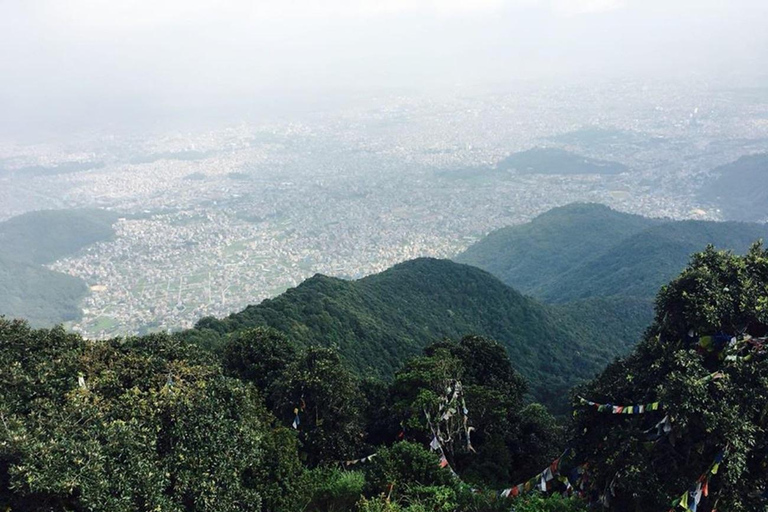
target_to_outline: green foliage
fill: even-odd
[[[309,478],[311,482],[312,495],[309,504],[303,509],[309,512],[345,512],[354,509],[363,492],[365,481],[364,475],[360,472],[326,468],[317,468],[310,471]]]
[[[270,399],[279,422],[291,423],[298,411],[300,422],[298,428],[302,454],[309,465],[314,466],[322,462],[349,459],[359,453],[364,435],[362,429],[360,413],[361,395],[354,375],[344,367],[338,354],[335,350],[319,347],[309,347],[297,360],[290,363],[271,386]]]
[[[111,238],[115,234],[111,224],[118,218],[114,213],[98,210],[48,210],[27,213],[0,223],[0,315],[26,319],[36,326],[52,326],[59,323],[80,319],[79,301],[89,292],[86,284],[78,278],[49,270],[41,265],[71,254],[90,244]]]
[[[513,510],[516,512],[584,512],[588,509],[584,502],[578,499],[562,497],[558,495],[552,495],[546,496],[538,494],[532,494],[520,498],[515,501]]]
[[[744,221],[756,221],[763,222],[767,220],[768,194],[768,153],[743,156],[734,162],[719,167],[714,170],[715,179],[703,187],[699,194],[701,198],[717,205],[728,219]]]
[[[768,323],[768,270],[761,244],[754,244],[744,258],[725,252],[719,252],[710,246],[704,252],[694,255],[689,266],[680,276],[667,286],[663,287],[658,296],[656,321],[657,329],[664,338],[683,339],[691,328],[702,335],[722,331],[736,334],[747,329],[755,330]]]
[[[178,335],[199,343],[215,345],[226,335],[257,326],[268,326],[281,331],[301,345],[336,346],[346,362],[360,374],[388,378],[409,358],[430,343],[443,338],[457,339],[472,333],[499,340],[508,353],[514,354],[515,368],[528,379],[536,399],[565,411],[567,390],[576,382],[589,378],[622,351],[612,337],[609,343],[595,343],[591,333],[574,331],[563,316],[514,291],[483,271],[448,261],[423,258],[400,264],[382,273],[351,282],[317,275],[280,296],[220,320],[207,318],[200,321],[195,329]]]
[[[394,443],[391,447],[383,447],[377,452],[377,456],[364,466],[368,494],[374,495],[385,493],[391,496],[395,500],[408,494],[409,487],[417,485],[422,486],[448,486],[453,482],[448,470],[438,465],[438,457],[421,444],[405,441]]]
[[[298,444],[295,434],[287,428],[278,427],[267,432],[263,440],[262,457],[253,461],[253,467],[248,469],[243,475],[244,485],[255,489],[260,495],[262,504],[260,509],[264,512],[291,512],[303,509],[312,491],[311,480],[298,458]]]
[[[393,503],[384,496],[374,498],[370,499],[362,498],[358,504],[357,511],[360,512],[401,512],[402,508],[397,503]]]
[[[195,349],[163,335],[93,343],[59,329],[32,331],[24,323],[0,321],[0,362],[7,370],[0,374],[0,412],[2,424],[0,443],[0,504],[15,510],[231,510],[260,510],[263,492],[272,510],[289,510],[285,498],[276,497],[277,489],[291,489],[301,471],[291,450],[291,440],[266,428],[270,418],[253,388],[226,377],[210,359]],[[269,472],[271,481],[263,482],[260,478]]]
[[[241,380],[254,383],[268,398],[271,393],[271,386],[279,377],[284,375],[287,367],[296,363],[298,356],[298,351],[295,345],[283,334],[273,329],[265,328],[255,328],[242,331],[229,338],[223,349],[222,361],[225,371]]]
[[[767,332],[765,299],[768,283],[768,254],[757,244],[744,257],[709,249],[693,257],[688,268],[658,295],[655,323],[645,339],[631,356],[608,367],[598,379],[578,390],[579,394],[601,403],[627,404],[661,402],[664,406],[664,412],[625,416],[581,410],[576,417],[574,445],[590,466],[594,489],[602,493],[613,481],[615,494],[611,501],[612,510],[661,510],[689,489],[711,464],[719,451],[727,451],[723,466],[708,488],[712,497],[700,508],[710,511],[715,499],[720,499],[720,508],[731,511],[762,510],[765,506],[764,493],[768,479],[768,365],[764,355],[757,353],[747,357],[726,358],[699,348],[697,343],[686,339],[689,330],[704,336],[722,330],[734,334],[741,332],[761,336]],[[671,434],[654,441],[648,433],[667,413],[673,425]]]

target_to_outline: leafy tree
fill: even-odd
[[[298,414],[299,420],[297,427],[302,450],[308,464],[314,466],[325,461],[337,461],[354,457],[359,451],[363,438],[360,409],[362,401],[356,378],[343,364],[337,352],[331,349],[319,347],[310,347],[295,361],[288,365],[271,387],[272,391],[270,398],[275,405],[275,411],[279,421],[291,423]]]
[[[0,320],[0,358],[8,370],[0,375],[0,481],[0,504],[15,510],[260,510],[264,491],[296,476],[297,464],[273,462],[280,470],[267,485],[253,477],[265,472],[265,452],[280,452],[292,445],[279,435],[272,436],[266,426],[271,420],[254,388],[224,376],[210,358],[194,348],[164,335],[91,342],[59,329],[31,331],[24,323]]]
[[[766,505],[765,497],[768,468],[768,366],[762,349],[743,342],[727,343],[715,349],[697,342],[698,337],[722,331],[730,336],[742,333],[760,337],[766,333],[765,299],[768,285],[768,253],[756,244],[745,257],[709,249],[692,257],[690,265],[680,276],[661,291],[657,301],[656,321],[634,354],[610,366],[594,381],[576,392],[597,402],[619,404],[646,404],[659,400],[664,411],[633,415],[602,413],[582,408],[577,410],[574,446],[589,465],[594,497],[606,497],[612,509],[646,511],[662,509],[687,492],[710,467],[720,452],[725,454],[721,468],[708,482],[709,498],[702,500],[699,510],[710,511],[719,499],[719,508],[731,511],[762,510]],[[657,427],[666,415],[672,430]]]
[[[389,383],[377,378],[367,378],[360,381],[360,388],[364,399],[363,416],[365,425],[366,443],[371,447],[384,444],[390,444],[397,439],[405,436],[404,422],[398,414],[393,414],[394,409],[394,397],[391,391]]]
[[[365,479],[363,473],[355,471],[343,471],[337,468],[315,468],[309,472],[312,492],[311,499],[305,509],[312,512],[345,512],[354,509],[356,503],[361,497],[365,483]]]
[[[225,371],[241,380],[254,383],[269,399],[272,384],[282,377],[287,367],[296,362],[298,355],[298,351],[294,344],[283,334],[273,329],[259,327],[239,332],[229,339],[223,349],[222,361]]]
[[[386,493],[396,500],[407,492],[409,486],[420,485],[431,486],[429,485],[447,486],[452,483],[451,475],[448,470],[439,466],[437,456],[419,443],[403,441],[394,444],[390,447],[384,447],[379,450],[376,457],[364,466],[367,489],[370,494],[375,495]]]
[[[408,438],[427,444],[432,438],[432,433],[424,415],[425,411],[429,413],[435,428],[441,397],[445,396],[447,388],[457,381],[461,381],[465,402],[468,409],[468,425],[472,427],[470,450],[464,430],[451,437],[451,441],[443,445],[452,466],[467,482],[502,487],[530,477],[548,465],[562,449],[562,431],[544,407],[537,405],[524,406],[523,399],[527,387],[525,381],[513,368],[504,348],[495,341],[476,336],[468,336],[457,342],[445,340],[425,348],[425,356],[413,358],[396,375],[392,388],[397,414],[407,420]]]

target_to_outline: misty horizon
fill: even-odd
[[[612,83],[616,81],[673,82],[713,88],[763,87],[768,84],[764,63],[768,61],[768,7],[760,1],[716,2],[641,2],[629,0],[524,0],[351,2],[347,1],[271,3],[192,1],[107,3],[83,0],[55,2],[45,0],[32,2],[5,1],[0,7],[0,42],[5,50],[0,58],[0,112],[3,136],[26,134],[64,135],[80,130],[171,123],[237,122],[262,116],[287,115],[353,103],[356,98],[402,91],[415,94],[474,94],[479,91]]]

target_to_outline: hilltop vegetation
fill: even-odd
[[[755,240],[768,237],[768,225],[727,222],[683,221],[666,223],[651,227],[620,242],[602,254],[598,254],[563,273],[533,292],[533,294],[551,302],[562,302],[581,298],[623,296],[645,298],[652,298],[662,285],[681,271],[689,261],[691,254],[711,244],[722,249],[730,249],[742,255]]]
[[[597,507],[610,511],[653,511],[666,509],[748,511],[765,509],[768,497],[768,373],[766,335],[768,331],[768,252],[757,244],[743,257],[710,249],[693,257],[689,266],[657,296],[654,324],[633,354],[610,365],[600,376],[576,389],[572,423],[562,426],[541,405],[524,402],[528,386],[500,343],[478,336],[436,341],[405,361],[389,381],[355,375],[337,350],[311,344],[306,346],[271,328],[240,329],[221,339],[217,351],[203,350],[193,342],[165,334],[92,342],[60,329],[32,330],[23,322],[0,321],[0,405],[0,507],[18,511],[115,510],[382,512],[464,511],[471,512],[580,512]],[[435,260],[419,260],[392,270],[403,280],[434,272]],[[486,275],[468,267],[437,261],[437,271]],[[393,293],[400,282],[385,273],[373,279]],[[344,281],[315,278],[330,290]],[[347,296],[358,300],[367,295],[359,289]],[[599,408],[579,396],[610,405]],[[579,346],[560,347],[574,355]],[[536,315],[531,305],[519,310]]]
[[[49,263],[75,252],[91,244],[111,238],[114,234],[112,226],[117,219],[116,213],[101,210],[81,209],[76,210],[45,210],[29,212],[0,223],[0,254],[16,261],[41,264]]]
[[[633,235],[661,222],[640,216],[621,213],[599,204],[573,204],[553,209],[535,218],[531,222],[517,226],[506,227],[492,232],[456,257],[455,261],[475,266],[489,272],[507,284],[525,293],[533,294],[555,280],[561,275],[603,253]]]
[[[612,414],[576,404],[577,412],[572,445],[581,453],[579,460],[592,468],[590,475],[595,489],[603,489],[603,501],[613,510],[656,510],[678,506],[688,510],[717,510],[741,511],[764,510],[768,503],[768,417],[768,368],[766,339],[768,329],[768,252],[755,245],[744,258],[710,248],[694,257],[688,268],[658,295],[655,320],[646,337],[632,355],[609,366],[596,380],[579,388],[576,393],[598,403],[621,404],[647,404],[658,401],[662,410],[648,414]]]
[[[668,221],[621,213],[598,204],[573,204],[546,212],[525,225],[506,227],[493,232],[456,257],[456,261],[485,269],[509,285],[548,303],[560,304],[572,311],[578,311],[578,305],[568,305],[575,301],[603,300],[603,306],[623,308],[634,303],[641,318],[651,320],[652,300],[660,287],[680,272],[688,262],[691,254],[711,244],[743,254],[753,241],[768,237],[768,225],[731,222],[681,221]],[[635,322],[630,338],[638,339],[643,329]]]
[[[52,271],[38,265],[32,265],[7,259],[0,255],[0,315],[5,315],[11,318],[25,318],[33,325],[42,326],[79,319],[81,313],[78,304],[88,291],[87,287],[82,280],[62,273]]]
[[[534,148],[521,152],[515,153],[500,161],[497,165],[498,170],[513,170],[521,174],[617,174],[627,171],[627,167],[620,163],[590,158],[557,148]]]
[[[112,226],[117,217],[114,213],[98,210],[46,210],[27,213],[0,223],[0,315],[26,319],[36,326],[50,326],[63,322],[80,319],[81,312],[78,304],[88,291],[86,284],[80,279],[47,269],[43,265],[76,252],[93,243],[111,238],[114,233]]]
[[[336,346],[346,361],[361,374],[390,375],[409,357],[417,353],[429,343],[445,338],[459,338],[468,334],[487,336],[499,341],[514,358],[515,367],[530,381],[532,394],[540,401],[562,408],[566,391],[578,381],[589,378],[616,356],[625,353],[636,339],[620,337],[620,325],[629,324],[638,329],[646,318],[629,308],[620,316],[608,317],[597,308],[582,310],[581,315],[594,314],[588,328],[573,329],[571,322],[572,314],[546,307],[508,287],[485,271],[444,260],[422,258],[400,264],[384,272],[355,281],[349,281],[317,275],[276,298],[249,307],[224,319],[206,318],[198,322],[196,329],[180,334],[201,344],[215,347],[222,344],[231,333],[257,326],[267,326],[280,330],[304,345]]]
[[[0,320],[0,363],[11,371],[0,373],[0,507],[23,511],[107,510],[116,511],[155,510],[307,512],[359,511],[504,510],[506,505],[491,495],[474,493],[470,484],[501,485],[535,472],[558,452],[563,431],[540,405],[523,405],[526,383],[513,369],[501,345],[476,337],[434,344],[399,371],[391,383],[355,377],[334,350],[318,347],[301,348],[275,330],[250,329],[227,341],[219,359],[168,335],[91,342],[61,329],[31,331],[24,323]],[[437,417],[447,385],[461,391],[460,403],[472,408],[472,431]],[[432,424],[422,411],[431,411],[435,423],[455,438],[443,441],[444,464],[436,451],[427,449],[433,436]],[[552,499],[554,510],[578,510],[579,506]],[[475,430],[472,449],[467,436]]]
[[[714,170],[716,177],[712,182],[703,187],[699,196],[706,201],[716,204],[721,210],[727,219],[764,222],[768,220],[768,153],[744,156],[733,162],[719,167]]]

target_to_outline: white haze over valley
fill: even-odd
[[[555,0],[237,1],[182,0],[33,0],[0,2],[0,222],[37,209],[100,208],[115,212],[115,236],[51,263],[49,268],[83,279],[90,291],[79,305],[84,317],[66,326],[94,337],[187,327],[205,315],[224,315],[277,294],[317,272],[355,279],[417,256],[452,257],[494,229],[526,221],[554,207],[578,201],[600,202],[619,210],[657,218],[724,220],[720,205],[698,193],[720,166],[768,149],[768,1]],[[563,169],[504,168],[506,157],[536,148],[554,149]],[[609,163],[617,172],[569,173],[569,165],[590,159]]]

